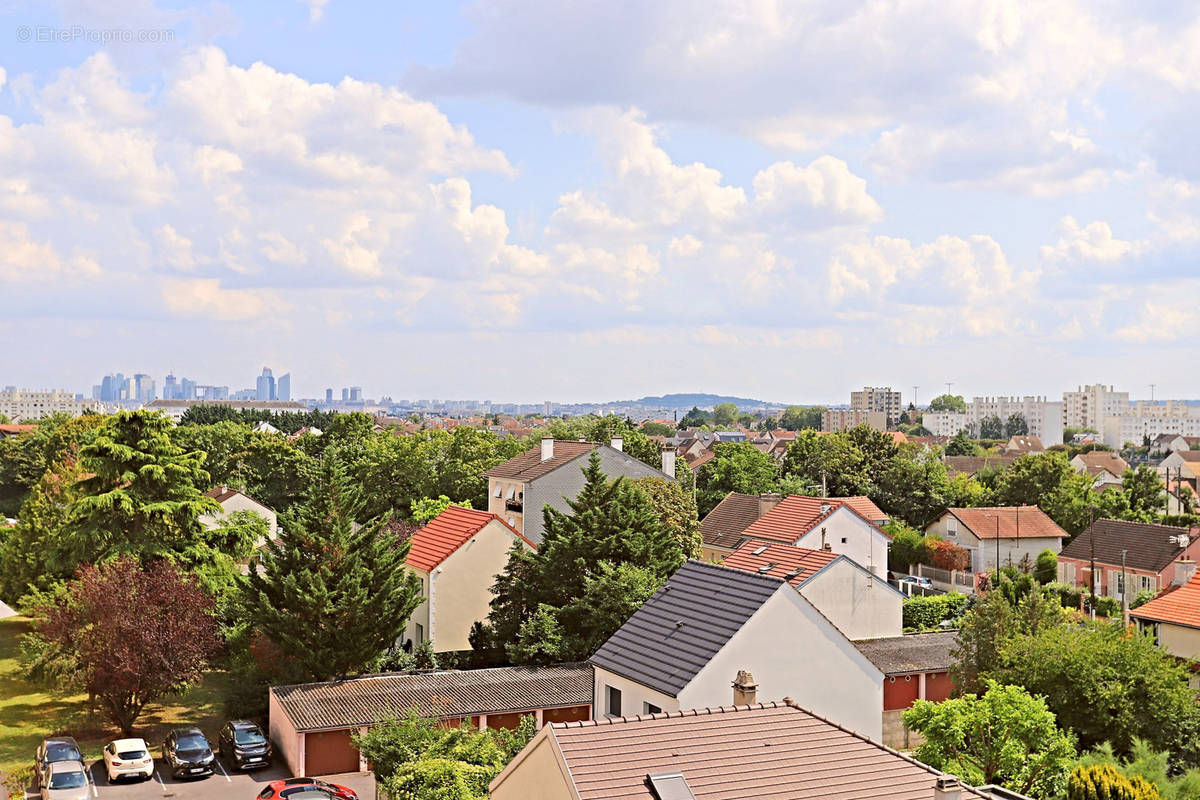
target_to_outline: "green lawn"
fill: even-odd
[[[87,758],[99,758],[103,744],[119,734],[99,713],[89,718],[86,706],[86,695],[59,697],[41,691],[22,678],[17,658],[19,637],[29,630],[29,620],[21,616],[0,620],[0,774],[31,766],[36,748],[42,737],[51,734],[66,734],[76,736]],[[135,735],[143,737],[156,751],[168,727],[181,723],[198,724],[213,741],[223,721],[222,700],[228,678],[224,672],[210,672],[198,685],[181,697],[167,698],[164,703],[148,706],[135,725]]]

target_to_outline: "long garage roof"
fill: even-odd
[[[271,691],[298,732],[369,726],[388,716],[402,717],[414,706],[423,717],[459,717],[543,708],[590,705],[592,701],[592,668],[585,664],[563,664],[545,667],[512,667],[410,674],[385,674],[335,681],[272,687]]]

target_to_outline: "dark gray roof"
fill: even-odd
[[[545,667],[513,667],[411,674],[386,674],[336,681],[272,687],[280,705],[298,731],[333,729],[370,725],[387,716],[402,716],[415,706],[422,715],[433,717],[459,717],[479,714],[592,704],[592,669],[585,664],[563,664]]]
[[[956,631],[909,634],[899,636],[856,641],[854,645],[868,660],[886,675],[943,671],[948,670],[955,660],[950,653],[957,643],[958,635]]]
[[[765,576],[698,561],[688,561],[590,658],[592,664],[674,697],[691,681],[719,650],[784,582],[779,578]]]

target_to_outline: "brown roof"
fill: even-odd
[[[1028,435],[1014,435],[1009,439],[1004,448],[1006,452],[1034,453],[1043,451],[1046,449],[1039,437]]]
[[[955,517],[979,539],[1050,538],[1068,538],[1069,534],[1061,528],[1037,506],[1009,507],[950,508],[946,511]],[[997,529],[997,518],[1000,524]]]
[[[1192,628],[1200,628],[1200,573],[1196,573],[1187,584],[1177,587],[1171,587],[1148,602],[1129,612],[1131,617],[1148,621],[1161,622]]]
[[[777,800],[930,800],[935,782],[942,773],[818,716],[786,700],[767,704],[701,709],[548,726],[544,735],[555,741],[580,800],[662,800],[648,780],[650,774],[679,773],[695,800],[732,800],[744,798],[766,798]],[[521,765],[520,757],[492,782],[493,789]],[[964,789],[964,797],[983,797],[972,789]]]
[[[1185,548],[1172,541],[1172,537],[1189,534],[1187,529],[1170,526],[1105,519],[1096,521],[1061,551],[1060,558],[1068,558],[1079,561],[1090,561],[1094,552],[1096,562],[1108,566],[1120,566],[1122,550],[1126,551],[1126,566],[1131,569],[1160,573],[1183,554]]]
[[[758,538],[779,541],[794,542],[843,506],[848,508],[855,514],[882,533],[878,526],[868,520],[856,507],[859,503],[849,502],[850,498],[823,498],[792,495],[782,501],[744,531],[745,538]]]
[[[241,495],[262,507],[270,509],[266,505],[238,490],[225,486],[217,486],[205,492],[205,496],[213,499],[218,503],[222,503],[231,498],[237,495]]]
[[[700,524],[700,532],[705,545],[726,549],[735,549],[743,539],[742,532],[759,518],[760,500],[757,495],[753,495],[731,492],[706,515]]]
[[[274,687],[270,690],[278,698],[280,706],[298,731],[334,729],[371,725],[388,716],[402,716],[415,706],[423,716],[452,717],[566,706],[589,705],[592,701],[592,668],[583,664],[564,664],[545,667],[512,667],[413,674],[384,674],[344,680]]]
[[[1012,456],[944,456],[943,460],[950,474],[963,473],[974,475],[985,469],[999,468],[1006,469],[1012,464],[1016,457]]]
[[[722,562],[722,566],[787,580],[791,585],[799,587],[822,569],[840,556],[831,552],[760,540],[747,540],[734,552],[728,555]]]
[[[1085,466],[1090,474],[1096,474],[1100,471],[1106,471],[1120,478],[1129,466],[1117,453],[1109,451],[1092,451],[1085,453],[1081,453],[1077,456]]]
[[[1173,451],[1177,455],[1183,460],[1187,462],[1200,462],[1200,450],[1192,450],[1185,450]]]
[[[541,449],[540,445],[508,460],[484,472],[484,477],[494,477],[518,480],[526,482],[539,478],[590,452],[599,446],[595,443],[574,441],[554,440],[553,457],[545,461],[541,461]]]

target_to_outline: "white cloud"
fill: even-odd
[[[0,280],[17,282],[51,282],[65,277],[74,278],[98,278],[102,270],[94,259],[84,254],[77,254],[68,258],[62,257],[53,245],[35,238],[25,224],[0,220]]]
[[[277,318],[290,309],[290,305],[279,298],[273,291],[222,288],[218,279],[171,279],[162,285],[162,299],[170,310],[182,316],[215,318],[224,321],[265,321],[269,318]]]
[[[1118,339],[1137,344],[1167,343],[1182,339],[1193,340],[1197,332],[1197,316],[1195,312],[1178,304],[1174,305],[1145,302],[1135,320],[1116,330],[1115,334]]]
[[[1060,238],[1055,245],[1041,247],[1043,261],[1054,263],[1110,263],[1119,261],[1142,250],[1142,245],[1138,243],[1117,239],[1108,223],[1103,221],[1094,221],[1081,228],[1073,217],[1067,216],[1061,220],[1058,227]]]
[[[805,167],[798,167],[790,161],[777,162],[756,175],[753,182],[755,210],[762,215],[783,219],[793,224],[804,225],[806,215],[823,220],[826,224],[875,222],[882,218],[883,213],[878,203],[868,194],[866,181],[850,172],[846,162],[831,156],[821,156]]]

